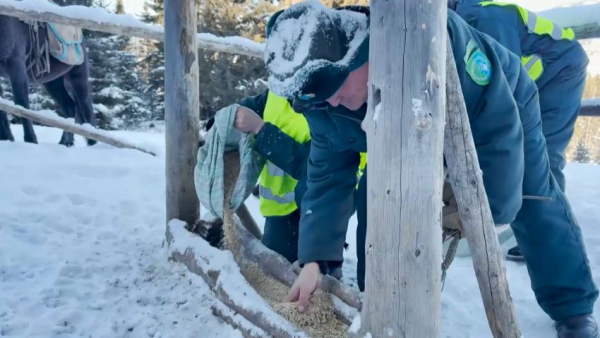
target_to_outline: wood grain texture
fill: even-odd
[[[441,228],[441,204],[443,180],[443,132],[444,126],[446,1],[428,1],[372,0],[371,4],[368,113],[364,126],[368,133],[368,223],[366,253],[366,289],[361,320],[361,335],[370,332],[373,337],[440,337],[442,237]]]
[[[166,132],[165,136],[166,144],[166,192],[167,222],[173,219],[179,219],[193,225],[198,218],[199,212],[199,201],[195,191],[194,178],[194,170],[199,140],[199,74],[197,56],[196,25],[196,10],[195,1],[181,0],[166,0],[164,4],[165,35],[164,53],[165,57],[165,114]]]
[[[456,198],[462,224],[472,257],[474,267],[490,328],[494,338],[506,337],[517,338],[521,336],[507,282],[504,263],[485,189],[466,109],[461,87],[449,39],[447,45],[447,60],[446,64],[447,72],[447,103],[446,126],[444,140],[444,153],[448,168],[450,182]]]

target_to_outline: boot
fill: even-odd
[[[560,338],[599,338],[598,327],[595,319],[591,313],[587,315],[581,315],[570,317],[566,319],[556,322],[555,326],[558,334],[557,337]]]
[[[520,246],[516,246],[508,250],[506,258],[509,260],[521,262],[524,262],[525,260],[523,256],[519,247]]]

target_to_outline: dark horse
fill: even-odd
[[[60,108],[61,115],[66,118],[73,118],[80,123],[88,123],[95,126],[96,122],[92,107],[91,88],[88,80],[89,76],[89,61],[84,42],[83,49],[86,58],[81,65],[73,66],[64,64],[50,55],[50,71],[37,76],[28,67],[32,62],[31,50],[35,43],[30,32],[30,26],[16,18],[5,16],[0,16],[0,76],[10,79],[15,104],[29,109],[29,100],[28,95],[30,83],[42,84]],[[6,112],[0,110],[0,140],[14,140],[7,117]],[[21,119],[24,131],[24,142],[38,143],[31,120]],[[59,143],[71,147],[74,143],[73,134],[64,132]],[[39,46],[43,45],[48,39],[45,25],[40,25],[39,30]],[[94,140],[88,140],[89,145],[95,144]]]

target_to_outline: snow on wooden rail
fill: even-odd
[[[52,111],[48,110],[40,111],[33,111],[16,105],[10,101],[0,98],[0,109],[9,113],[20,117],[29,119],[47,126],[59,128],[65,131],[120,148],[125,148],[137,150],[151,155],[156,156],[155,152],[144,148],[140,146],[132,144],[127,141],[117,138],[105,131],[97,129],[90,125],[81,125],[77,124],[71,119],[66,119],[57,115]]]
[[[143,23],[131,15],[127,14],[112,14],[101,8],[93,8],[82,6],[57,6],[45,0],[24,0],[20,1],[10,0],[0,0],[0,15],[12,16],[24,20],[32,20],[56,23],[80,27],[84,29],[154,40],[164,40],[164,27]],[[264,45],[239,36],[223,37],[218,37],[212,34],[200,33],[197,35],[198,47],[215,51],[245,55],[253,57],[263,57]]]

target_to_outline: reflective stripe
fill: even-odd
[[[528,71],[532,68],[535,61],[539,60],[539,57],[538,57],[534,55],[535,56],[533,56],[529,58],[525,58],[523,59],[527,60],[524,66]]]
[[[568,40],[572,40],[575,38],[573,30],[569,28],[564,29],[559,25],[545,18],[537,16],[536,14],[525,9],[515,4],[500,2],[488,1],[484,1],[479,4],[484,7],[492,5],[504,7],[505,6],[511,6],[517,9],[521,17],[529,32],[538,35],[548,35],[553,39],[558,41],[563,39]]]
[[[524,67],[527,71],[531,79],[535,81],[542,75],[543,71],[543,65],[541,59],[538,55],[526,56],[528,57],[522,56],[521,58],[521,62]]]
[[[563,35],[563,29],[558,25],[553,23],[551,37],[555,40],[561,40]]]
[[[268,174],[272,176],[277,176],[277,177],[281,176],[285,176],[286,173],[280,168],[276,166],[276,165],[269,161],[267,161],[267,166]]]
[[[530,32],[536,32],[537,15],[529,11],[527,11],[526,22],[525,22]],[[522,11],[521,14],[523,14]]]
[[[259,187],[259,192],[261,197],[265,199],[273,201],[279,204],[286,204],[290,203],[295,202],[295,195],[294,191],[286,193],[282,196],[277,196],[273,194],[271,190],[261,185]]]

